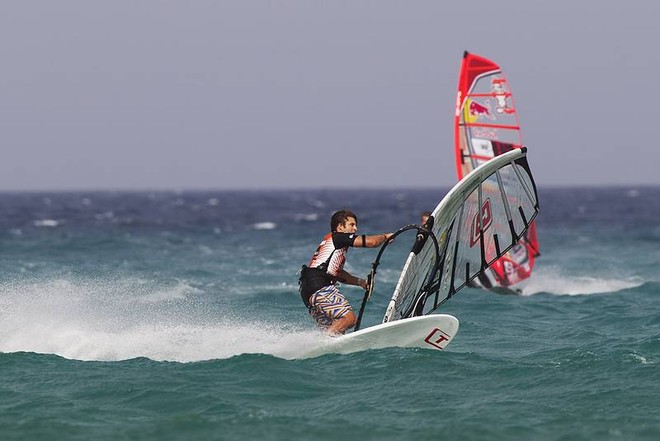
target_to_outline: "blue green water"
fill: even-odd
[[[329,214],[345,206],[357,212],[361,233],[390,231],[417,220],[420,211],[432,208],[447,191],[409,190],[254,192],[0,194],[0,440],[167,440],[171,439],[264,440],[439,440],[660,440],[660,318],[658,311],[660,244],[660,188],[567,188],[540,190],[541,212],[537,223],[542,252],[533,276],[519,297],[468,289],[461,291],[439,310],[461,320],[458,335],[444,351],[387,349],[306,359],[296,357],[321,339],[296,292],[296,271],[305,263],[328,228]],[[397,249],[379,270],[378,290],[368,308],[365,325],[379,322],[399,271]],[[377,251],[357,248],[349,253],[347,270],[365,275]],[[355,306],[363,294],[358,289],[345,289]]]

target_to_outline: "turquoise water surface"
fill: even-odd
[[[131,193],[21,193],[0,195],[1,225],[0,286],[0,440],[168,440],[172,439],[247,440],[441,440],[660,440],[660,318],[658,311],[660,245],[660,188],[540,189],[541,213],[537,219],[541,251],[534,274],[518,297],[465,288],[439,310],[461,320],[458,335],[444,352],[395,348],[303,359],[297,356],[323,339],[313,325],[297,293],[297,271],[309,258],[327,229],[331,212],[347,206],[358,213],[361,233],[378,233],[416,222],[420,212],[433,207],[447,191],[411,190]],[[364,324],[378,324],[398,276],[401,254],[394,253],[380,269],[377,288]],[[366,276],[376,250],[351,249],[346,269]],[[346,287],[351,302],[357,306],[363,292]]]

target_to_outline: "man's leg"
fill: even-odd
[[[348,329],[354,326],[356,322],[356,317],[349,303],[334,285],[330,285],[314,293],[310,299],[311,307],[310,311],[319,326],[323,328],[328,332],[334,334],[342,334]]]
[[[351,309],[347,314],[340,318],[333,321],[332,325],[327,328],[328,332],[334,334],[344,334],[346,330],[350,329],[356,324],[357,318]]]

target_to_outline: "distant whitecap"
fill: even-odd
[[[616,292],[637,287],[643,285],[643,280],[633,277],[622,279],[598,276],[578,276],[562,274],[560,270],[556,268],[545,268],[536,272],[522,290],[522,295],[531,295],[542,292],[560,295],[567,295],[571,296],[580,295],[600,294]]]
[[[272,230],[276,228],[278,228],[277,227],[276,223],[272,222],[261,222],[253,224],[253,228],[256,230]]]
[[[318,220],[320,216],[316,213],[299,213],[294,216],[294,219],[297,221],[313,222]]]
[[[105,220],[114,218],[114,213],[111,211],[104,211],[106,212],[95,214],[94,216],[96,220]]]
[[[37,220],[33,222],[34,226],[39,227],[55,227],[59,225],[59,221],[52,219],[43,219],[41,220]]]

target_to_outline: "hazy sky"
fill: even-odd
[[[210,0],[204,1],[102,0],[8,1],[0,2],[0,191],[15,190],[371,187],[450,186],[456,181],[453,154],[453,116],[458,72],[464,49],[492,59],[502,66],[513,90],[532,167],[538,186],[660,184],[660,149],[655,136],[660,108],[657,76],[660,69],[660,1],[494,1],[490,0],[430,1]]]

